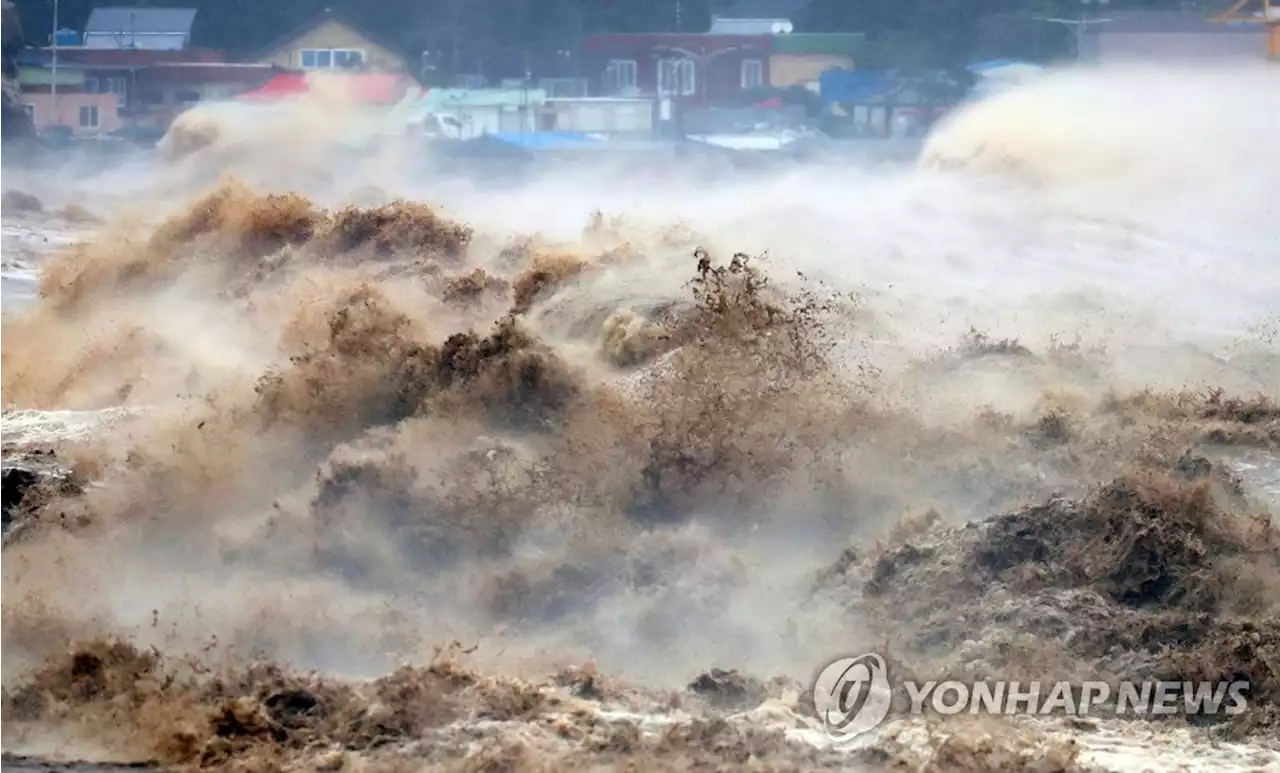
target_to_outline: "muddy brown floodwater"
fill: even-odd
[[[46,181],[5,196],[3,691],[6,768],[100,770],[125,760],[180,771],[894,770],[921,773],[1280,769],[1280,537],[1274,524],[1280,429],[1280,357],[1274,333],[1280,286],[1264,255],[1271,234],[1248,192],[1271,184],[1270,171],[1222,173],[1231,143],[1198,143],[1183,120],[1151,124],[1182,144],[1180,172],[1108,107],[1086,148],[1050,131],[1001,143],[1001,159],[972,154],[975,135],[1026,130],[1017,101],[974,109],[930,140],[928,168],[836,172],[816,167],[690,184],[633,176],[625,186],[556,174],[520,187],[479,191],[453,181],[396,183],[397,158],[373,155],[347,170],[309,141],[271,153],[278,136],[237,135],[233,116],[192,153],[124,176]],[[1248,708],[1239,714],[1120,718],[1105,705],[1089,716],[907,716],[901,711],[849,744],[825,735],[809,681],[835,657],[881,653],[894,680],[1248,681]],[[1185,118],[1186,102],[1218,107],[1235,92],[1195,79],[1166,104],[1154,85],[1142,108]],[[1147,82],[1076,75],[1097,89],[1039,86],[1023,96],[1046,108]],[[1009,178],[1003,156],[1035,153]],[[1233,113],[1246,128],[1260,94]],[[1129,157],[1122,180],[1102,158]]]

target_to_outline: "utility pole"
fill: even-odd
[[[1113,20],[1110,19],[1089,18],[1089,6],[1095,2],[1099,6],[1107,6],[1111,0],[1081,0],[1081,9],[1078,18],[1072,19],[1049,17],[1036,17],[1037,21],[1059,24],[1073,28],[1075,39],[1075,53],[1078,62],[1083,58],[1083,44],[1087,25],[1106,23]]]
[[[51,38],[52,46],[51,91],[51,100],[53,109],[55,125],[61,125],[61,119],[58,100],[58,40],[59,18],[59,0],[53,0],[53,29]]]
[[[694,64],[695,92],[700,91],[700,97],[703,108],[707,106],[708,97],[707,92],[708,85],[705,78],[710,61],[727,54],[743,50],[742,46],[732,46],[707,53],[696,53],[680,47],[666,45],[657,47],[660,51],[679,54]]]

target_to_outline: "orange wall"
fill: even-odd
[[[34,123],[37,129],[58,125],[70,126],[75,133],[92,134],[102,132],[110,132],[120,128],[123,124],[118,115],[119,95],[108,93],[104,94],[92,93],[61,93],[57,95],[57,111],[55,116],[53,95],[45,93],[23,93],[23,102],[34,107]],[[93,105],[98,107],[98,123],[96,127],[80,125],[80,107]]]
[[[853,58],[844,56],[820,54],[775,54],[770,57],[768,74],[770,86],[782,88],[798,85],[802,86],[817,81],[820,75],[827,70],[834,68],[849,68],[854,66]]]

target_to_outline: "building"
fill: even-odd
[[[407,101],[393,117],[412,132],[459,139],[472,139],[492,134],[549,133],[577,133],[633,139],[651,137],[654,127],[654,103],[651,99],[598,97],[556,97],[541,89],[525,88],[495,89],[455,89],[433,88],[422,93],[421,97]]]
[[[408,60],[392,46],[378,40],[372,35],[334,12],[326,10],[302,27],[252,57],[256,62],[291,70],[332,70],[355,69],[380,72],[408,73],[411,69]]]
[[[615,138],[647,138],[653,135],[655,127],[654,103],[651,99],[614,97],[589,98],[548,98],[539,118],[539,129],[551,131],[563,131],[605,135]]]
[[[94,9],[90,14],[83,37],[83,47],[91,49],[138,50],[179,50],[187,48],[191,42],[191,32],[197,13],[194,8],[161,8],[105,7]]]
[[[821,74],[834,69],[851,69],[856,66],[858,53],[865,45],[865,35],[858,33],[797,33],[774,36],[768,64],[769,85],[778,88],[801,86],[817,92]]]
[[[859,34],[832,33],[746,34],[611,34],[588,36],[583,41],[583,62],[588,71],[596,73],[591,89],[596,95],[628,97],[645,96],[672,97],[686,104],[709,105],[742,102],[761,89],[803,87],[817,91],[819,76],[828,70],[853,68],[865,37]]]
[[[120,115],[123,93],[99,90],[94,80],[92,89],[86,88],[90,82],[84,68],[60,62],[55,83],[50,55],[39,57],[42,52],[25,51],[18,56],[19,71],[17,81],[21,91],[21,100],[36,129],[43,129],[55,126],[66,126],[75,134],[88,134],[114,131],[123,125]]]
[[[706,34],[677,33],[594,35],[583,39],[583,58],[587,71],[598,73],[593,91],[596,95],[626,97],[649,95],[672,98],[685,105],[710,106],[740,103],[758,96],[761,89],[784,89],[798,86],[817,91],[819,76],[830,69],[855,67],[857,54],[865,44],[865,35],[841,33],[795,33],[794,17],[802,14],[809,0],[740,0],[714,16]]]
[[[607,34],[584,37],[582,59],[589,72],[599,73],[593,91],[600,96],[635,97],[645,95],[657,95],[686,105],[705,106],[736,100],[746,91],[769,84],[768,62],[772,47],[772,37],[766,35],[659,34]]]
[[[1267,30],[1265,25],[1245,22],[1217,22],[1204,13],[1173,11],[1124,11],[1105,14],[1109,21],[1088,25],[1081,41],[1081,59],[1100,64],[1132,62],[1158,62],[1172,64],[1264,59],[1267,51]]]
[[[226,62],[223,52],[199,48],[155,49],[58,48],[57,84],[54,90],[52,49],[27,49],[17,58],[24,102],[30,106],[37,126],[65,125],[81,133],[110,132],[125,125],[165,127],[178,113],[197,102],[225,98],[265,82],[275,71],[267,65]]]

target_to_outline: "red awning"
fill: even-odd
[[[356,102],[366,104],[391,104],[397,102],[403,95],[409,81],[404,75],[391,73],[325,73],[322,77],[331,78],[344,84],[351,99]],[[238,96],[237,100],[254,102],[275,101],[309,93],[310,87],[304,73],[290,72],[277,74],[261,86]]]

